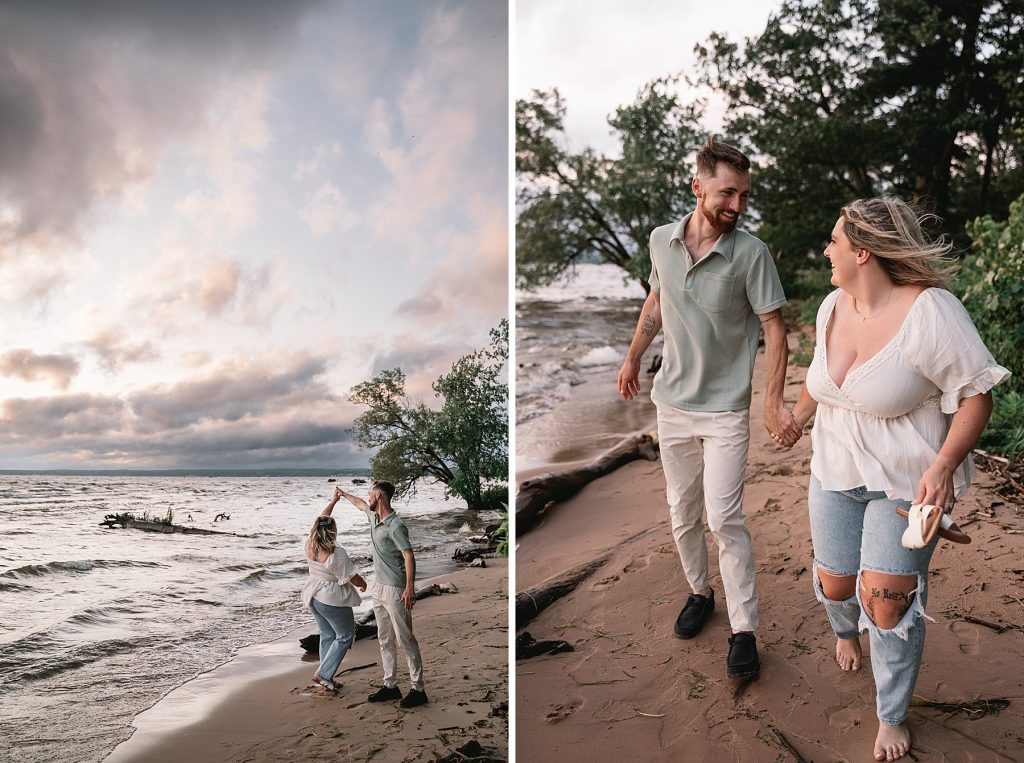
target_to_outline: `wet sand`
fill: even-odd
[[[724,675],[729,629],[713,540],[709,534],[712,582],[719,596],[715,613],[696,640],[676,639],[671,626],[689,592],[671,537],[660,462],[635,461],[588,485],[573,499],[549,509],[541,525],[518,540],[516,590],[521,590],[612,549],[612,559],[571,593],[543,612],[525,628],[537,639],[568,639],[577,651],[517,662],[517,758],[534,761],[611,759],[713,761],[781,761],[797,759],[786,743],[807,761],[870,760],[877,724],[867,639],[863,638],[866,668],[844,674],[834,662],[834,637],[811,589],[811,547],[805,500],[811,442],[806,435],[791,452],[775,447],[763,427],[763,357],[759,356],[755,374],[745,507],[758,561],[761,627],[757,635],[763,670],[757,680],[745,683]],[[974,543],[964,546],[941,541],[931,566],[928,637],[916,695],[945,703],[999,697],[1011,702],[1003,711],[978,717],[913,706],[909,718],[916,759],[952,761],[1024,761],[1024,520],[1024,507],[996,493],[993,478],[980,472],[968,498],[958,504],[956,515]],[[790,369],[785,399],[794,402],[806,369]],[[1005,630],[967,621],[964,617],[974,617]],[[648,534],[626,543],[626,539],[648,528]]]
[[[337,697],[311,685],[310,678],[318,663],[304,660],[296,639],[317,631],[313,621],[277,642],[246,650],[234,661],[177,689],[136,719],[137,732],[106,761],[224,761],[318,760],[432,761],[475,739],[491,758],[506,759],[508,751],[508,718],[490,714],[508,695],[508,560],[488,559],[486,569],[471,568],[438,578],[430,582],[452,581],[459,591],[418,601],[414,611],[414,627],[424,660],[424,687],[431,701],[426,706],[405,710],[397,702],[368,703],[365,698],[381,685],[380,654],[377,639],[360,639],[345,658],[340,669],[360,668],[335,677],[344,685]],[[399,653],[398,682],[404,694],[410,688],[405,658]]]

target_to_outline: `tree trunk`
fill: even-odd
[[[550,473],[528,480],[521,485],[516,496],[516,533],[521,536],[539,523],[542,513],[551,503],[564,501],[570,498],[590,482],[631,461],[641,458],[651,461],[658,459],[658,443],[654,433],[635,436],[625,440],[595,460],[583,466],[558,473]]]

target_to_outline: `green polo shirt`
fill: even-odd
[[[652,290],[659,294],[665,340],[662,365],[653,383],[652,399],[679,409],[695,411],[734,411],[749,408],[751,400],[751,379],[760,330],[759,316],[784,306],[787,302],[776,268],[766,245],[754,236],[739,230],[721,235],[705,257],[694,264],[684,242],[684,231],[692,212],[680,222],[655,228],[650,238],[652,269],[649,281]]]
[[[411,550],[407,527],[396,512],[389,514],[383,521],[379,521],[375,511],[367,507],[365,511],[369,520],[372,545],[372,553],[376,581],[384,585],[402,587],[406,586],[406,573],[402,550]]]

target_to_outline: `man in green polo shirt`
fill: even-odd
[[[679,222],[655,228],[650,237],[650,293],[642,309],[638,326],[618,378],[618,392],[627,401],[638,395],[641,358],[660,328],[665,330],[663,362],[653,384],[652,397],[657,409],[659,440],[674,539],[692,594],[675,622],[675,634],[687,640],[697,635],[714,610],[714,593],[708,582],[708,553],[703,528],[703,513],[719,547],[719,564],[732,632],[726,670],[731,677],[752,677],[760,671],[755,637],[758,621],[754,555],[743,509],[743,480],[748,453],[752,373],[760,330],[764,330],[767,364],[766,427],[787,442],[799,438],[799,429],[782,402],[788,352],[781,308],[787,302],[770,252],[760,240],[735,228],[750,193],[750,163],[746,156],[733,147],[710,138],[697,154],[697,173],[691,184],[698,207]]]
[[[364,512],[369,520],[375,578],[372,594],[384,675],[384,686],[367,698],[369,702],[378,702],[400,699],[400,707],[409,708],[424,704],[428,701],[422,682],[422,661],[417,641],[413,633],[411,611],[415,603],[415,560],[406,526],[390,503],[395,489],[392,483],[385,481],[375,481],[370,489],[368,502],[337,488],[338,494]],[[396,641],[406,656],[412,685],[408,694],[403,698],[396,679],[397,650]]]

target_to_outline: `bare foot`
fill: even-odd
[[[852,671],[860,670],[862,658],[862,651],[859,638],[845,639],[839,638],[836,644],[836,660],[843,671]]]
[[[909,729],[906,724],[891,725],[880,722],[874,748],[874,760],[879,761],[893,761],[902,758],[911,749],[911,741]]]

